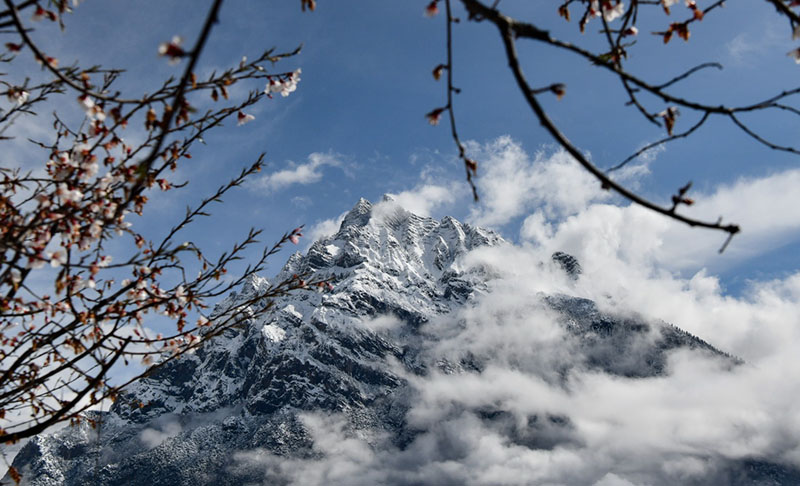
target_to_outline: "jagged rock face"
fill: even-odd
[[[426,355],[424,323],[453,316],[488,291],[486,272],[464,267],[462,257],[475,248],[506,244],[497,234],[447,218],[440,221],[414,215],[387,201],[374,206],[363,199],[348,213],[337,234],[314,243],[306,255],[294,254],[276,279],[307,272],[334,279],[334,292],[302,292],[278,299],[268,311],[259,312],[264,304],[252,304],[240,326],[209,342],[194,354],[182,357],[129,388],[108,413],[92,412],[103,423],[98,431],[82,425],[32,439],[13,462],[30,484],[176,485],[264,483],[263,470],[229,469],[236,451],[268,451],[278,457],[311,457],[315,455],[313,439],[298,414],[305,411],[341,414],[354,431],[382,431],[401,450],[420,432],[408,427],[406,413],[415,396],[404,375],[422,376],[434,369],[446,373],[479,372],[492,356],[478,356],[456,363]],[[672,326],[604,314],[590,301],[564,295],[531,296],[532,301],[560,315],[574,351],[582,355],[585,367],[624,377],[656,376],[664,372],[667,352],[678,348],[693,349],[736,362],[704,342]],[[573,440],[569,416],[530,416],[522,426],[502,409],[475,409],[474,414],[514,442],[528,448],[548,449]],[[254,277],[236,294],[229,295],[213,312],[218,317],[269,288],[268,280]],[[580,265],[572,256],[552,256],[572,278],[580,273]],[[747,470],[772,471],[773,465],[759,463],[761,469],[736,465],[732,470],[748,481]],[[796,478],[790,470],[780,469],[767,476]],[[559,373],[570,373],[566,365]]]
[[[559,251],[554,253],[551,258],[560,265],[570,278],[577,279],[582,272],[582,267],[576,258],[564,252]]]

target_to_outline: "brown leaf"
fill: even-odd
[[[570,13],[568,8],[566,4],[561,6],[560,6],[558,10],[558,14],[562,17],[565,18],[566,21],[570,21]]]
[[[448,68],[443,64],[440,64],[436,66],[432,72],[434,79],[438,81],[441,77],[443,73],[444,69]]]

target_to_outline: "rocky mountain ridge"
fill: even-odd
[[[410,448],[423,433],[408,416],[418,395],[411,383],[420,376],[480,373],[492,364],[493,354],[463,353],[455,358],[436,354],[444,335],[430,330],[432,323],[447,322],[451,329],[460,330],[460,313],[491,290],[492,269],[465,265],[464,257],[473,250],[507,244],[498,234],[445,217],[440,221],[415,215],[386,200],[374,205],[362,198],[345,217],[337,234],[315,242],[305,254],[292,255],[276,279],[309,271],[336,282],[332,292],[303,292],[280,298],[264,313],[256,302],[241,325],[128,388],[109,412],[91,412],[102,422],[98,431],[82,425],[32,439],[15,458],[14,465],[31,485],[123,484],[140,485],[169,484],[304,484],[290,477],[285,464],[322,457],[305,413],[340,417],[345,433],[375,447]],[[715,356],[735,367],[739,362],[701,340],[670,325],[605,314],[590,300],[560,294],[530,296],[530,312],[555,314],[564,331],[558,342],[569,350],[569,359],[554,357],[547,379],[567,385],[572,368],[577,367],[632,380],[665,374],[670,352],[680,349]],[[470,409],[470,414],[521,447],[546,450],[575,441],[569,417],[555,413],[528,417],[522,424],[501,407]],[[751,484],[791,484],[771,481],[782,474],[791,479],[794,471],[757,461],[750,469],[737,463],[725,474],[739,474]],[[240,291],[227,297],[213,312],[217,317],[269,287],[268,280],[253,276]],[[393,484],[460,484],[456,476],[433,479],[397,477],[388,481]],[[580,263],[562,252],[552,258],[573,279],[580,278]],[[260,453],[272,466],[259,468],[242,459]],[[344,481],[328,479],[319,484],[363,484],[358,478]]]

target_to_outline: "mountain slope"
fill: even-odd
[[[601,312],[592,301],[562,294],[530,295],[527,302],[515,309],[493,311],[490,323],[501,326],[506,320],[523,318],[538,333],[537,319],[546,318],[557,324],[540,349],[523,349],[522,355],[536,354],[536,368],[510,351],[500,357],[497,346],[471,346],[470,315],[492,293],[493,269],[464,262],[470,251],[507,245],[498,234],[445,218],[440,221],[414,215],[387,200],[375,205],[361,199],[344,219],[337,234],[314,243],[305,255],[293,254],[277,278],[310,271],[335,281],[333,292],[301,292],[279,299],[269,311],[259,312],[260,303],[252,305],[252,317],[191,355],[179,359],[130,387],[107,413],[93,412],[102,424],[98,431],[83,425],[34,438],[19,454],[13,464],[34,485],[75,484],[464,484],[456,470],[467,453],[442,438],[429,455],[454,467],[415,477],[413,464],[402,464],[402,458],[424,446],[431,437],[430,427],[420,425],[421,380],[489,376],[499,362],[534,375],[567,393],[577,371],[605,374],[621,380],[656,378],[667,373],[672,351],[699,353],[730,368],[740,363],[708,344],[670,325]],[[450,405],[452,414],[464,414],[509,445],[531,451],[580,446],[581,440],[570,417],[556,410],[521,417],[501,404],[473,403],[468,399]],[[342,471],[324,476],[303,476],[300,471],[325,459],[328,450],[352,446],[359,456],[374,458],[383,451],[395,451],[390,473],[375,480]],[[754,459],[755,468],[735,462],[716,471],[717,477],[742,477],[729,484],[788,484],[799,476],[791,469]],[[270,284],[256,276],[217,306],[216,315],[252,298]],[[563,252],[552,258],[574,280],[580,277],[580,263]],[[520,477],[513,484],[537,484]]]

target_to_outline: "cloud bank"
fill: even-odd
[[[308,412],[301,419],[314,442],[314,456],[288,459],[260,450],[236,453],[234,467],[261,471],[267,484],[279,479],[294,485],[334,484],[365,485],[372,484],[634,486],[736,484],[745,467],[773,468],[782,465],[800,468],[800,273],[796,268],[787,278],[755,283],[739,297],[725,295],[718,279],[702,266],[721,243],[719,234],[693,231],[635,207],[617,205],[562,152],[529,154],[507,137],[483,146],[484,172],[479,183],[485,202],[469,215],[472,222],[500,226],[521,217],[520,245],[478,249],[465,257],[462,268],[487,272],[489,289],[463,309],[433,320],[423,327],[423,358],[432,364],[425,375],[413,374],[397,364],[395,372],[408,382],[407,427],[417,432],[400,445],[384,431],[354,429],[346,416]],[[584,367],[565,340],[564,323],[538,300],[542,294],[565,294],[594,300],[604,313],[628,315],[634,312],[647,322],[669,321],[746,362],[732,367],[730,361],[686,350],[671,353],[664,376],[624,378]],[[711,218],[723,213],[746,228],[725,257],[733,260],[746,259],[798,237],[800,216],[774,209],[799,207],[800,171],[792,170],[756,179],[742,179],[695,196],[698,202],[692,213]],[[566,250],[578,258],[585,272],[574,282],[549,261],[554,250]],[[422,209],[450,205],[450,194],[429,184],[408,194],[419,194]],[[481,359],[485,365],[448,374],[433,365],[444,359],[454,363]],[[389,332],[398,325],[390,318],[391,326],[376,326],[375,333]]]

